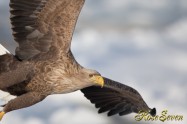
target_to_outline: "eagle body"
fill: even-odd
[[[3,56],[10,56],[10,58],[14,59],[15,62],[9,64],[9,69],[12,70],[18,70],[21,68],[25,71],[27,80],[25,80],[22,82],[3,89],[4,91],[8,91],[11,95],[19,96],[25,93],[34,91],[39,93],[42,94],[48,95],[65,93],[69,93],[92,85],[93,84],[87,81],[82,82],[84,78],[84,70],[86,70],[75,61],[72,61],[72,56],[67,54],[66,59],[65,57],[57,59],[53,59],[45,61],[28,61],[22,62],[16,61],[16,58],[12,57],[12,55],[7,54]],[[8,63],[11,61],[9,60],[6,62]],[[3,79],[6,80],[8,79]]]
[[[99,109],[99,113],[108,112],[108,116],[119,114],[120,116],[132,113],[132,112],[137,113],[140,111],[149,112],[153,117],[156,113],[156,109],[150,109],[141,96],[135,89],[120,83],[104,77],[98,72],[94,70],[82,67],[75,59],[70,49],[71,41],[76,23],[80,12],[84,4],[85,0],[10,0],[10,9],[11,17],[10,17],[14,39],[18,43],[18,47],[16,48],[15,55],[8,53],[0,56],[0,90],[7,92],[12,95],[17,96],[13,99],[7,102],[7,104],[3,105],[3,109],[0,113],[0,121],[4,114],[16,110],[28,107],[40,102],[49,95],[56,94],[69,93],[77,90],[81,90],[87,99],[88,99]]]

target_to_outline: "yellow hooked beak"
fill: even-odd
[[[91,80],[95,83],[99,85],[103,88],[104,84],[104,80],[102,76],[97,75],[93,75],[91,78]]]

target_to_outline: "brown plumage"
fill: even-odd
[[[108,115],[113,115],[118,113],[121,115],[142,110],[147,112],[151,111],[137,91],[129,87],[110,80],[101,76],[97,71],[84,68],[76,62],[71,52],[70,47],[72,37],[78,16],[85,1],[83,0],[10,0],[10,11],[11,15],[10,19],[11,21],[14,39],[19,45],[16,49],[16,55],[7,54],[0,56],[0,89],[18,97],[10,101],[4,106],[3,113],[6,113],[15,110],[31,106],[41,101],[49,95],[54,94],[67,93],[82,89],[82,91],[88,99],[90,99],[92,103],[95,103],[97,108],[102,108],[98,111],[101,112],[110,111]],[[98,86],[104,84],[103,88]],[[3,115],[1,112],[0,119]],[[154,114],[153,110],[151,114]]]

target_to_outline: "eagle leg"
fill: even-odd
[[[2,112],[0,112],[0,120],[2,119],[6,112],[7,113],[11,111],[20,109],[28,107],[33,105],[41,101],[46,98],[46,96],[41,94],[42,93],[34,92],[29,92],[27,93],[22,95],[8,102],[5,106]]]

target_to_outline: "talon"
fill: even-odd
[[[91,80],[95,83],[101,86],[102,89],[104,85],[104,80],[102,76],[98,76],[94,75],[95,76],[91,77]]]
[[[2,111],[1,113],[0,111],[0,121],[1,121],[3,117],[5,114],[6,113]]]

